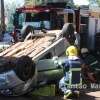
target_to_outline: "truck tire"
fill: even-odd
[[[33,26],[29,25],[25,26],[24,26],[21,31],[22,36],[22,40],[23,42],[25,38],[30,32],[34,34],[34,30]]]
[[[65,23],[62,29],[62,33],[61,33],[63,36],[64,37],[67,39],[70,44],[74,44],[76,37],[75,39],[74,31],[74,27],[72,23]]]
[[[16,72],[16,74],[21,80],[26,81],[34,76],[35,70],[35,64],[30,57],[26,56],[23,56],[19,58],[18,59],[16,63],[15,74]]]

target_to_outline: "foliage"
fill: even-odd
[[[89,1],[89,5],[92,6],[92,5],[99,6],[100,8],[100,0],[87,0]]]
[[[99,6],[100,8],[100,0],[96,0]]]
[[[72,8],[76,8],[75,7],[73,0],[66,0],[67,4],[66,6],[68,6]]]
[[[19,3],[15,3],[17,2],[13,0],[12,3],[10,0],[7,2],[5,2],[4,6],[5,4],[5,15],[7,20],[6,24],[6,28],[8,32],[9,31],[13,30],[13,14],[15,13],[15,9],[18,7],[20,7],[20,4]]]

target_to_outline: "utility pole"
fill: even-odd
[[[0,10],[1,12],[0,13],[1,17],[0,15],[1,19],[1,25],[0,28],[1,26],[0,30],[0,34],[2,34],[5,30],[5,21],[4,8],[4,0],[0,0]]]

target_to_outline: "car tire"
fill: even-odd
[[[25,83],[21,84],[20,85],[13,88],[13,95],[10,96],[20,96],[28,93],[32,91],[33,89],[33,87],[35,87],[37,83],[37,70],[35,66],[35,64],[30,57],[26,56],[21,56],[23,57],[18,58],[16,62],[16,65],[15,72],[18,78],[24,82]]]
[[[75,39],[74,31],[74,27],[72,23],[68,23],[64,24],[64,25],[62,29],[62,33],[61,33],[63,36],[64,37],[67,39],[70,44],[74,44],[76,37]]]
[[[23,42],[26,37],[30,32],[34,34],[34,30],[33,26],[29,25],[28,26],[24,26],[21,31],[22,36],[22,40]]]
[[[20,58],[10,59],[10,63],[9,60],[1,58],[3,59],[2,62],[4,61],[0,67],[2,67],[0,70],[1,73],[6,72],[4,73],[11,71],[12,69],[15,73],[17,77],[17,79],[19,79],[18,83],[19,81],[18,85],[17,85],[13,87],[12,86],[7,89],[5,87],[4,90],[1,91],[0,89],[0,94],[6,96],[20,96],[25,94],[28,93],[33,90],[33,87],[37,85],[37,70],[35,66],[35,64],[30,57],[26,56],[21,56]],[[9,83],[10,75],[9,77],[8,81]]]
[[[23,57],[18,58],[16,62],[16,66],[15,71],[16,75],[23,81],[26,81],[34,76],[35,70],[35,64],[30,57],[26,56],[21,56]]]

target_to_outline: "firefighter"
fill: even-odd
[[[83,83],[82,82],[80,72],[81,72],[81,65],[83,64],[82,60],[78,57],[78,49],[74,46],[72,45],[68,47],[66,51],[66,56],[67,54],[68,58],[63,64],[64,77],[60,80],[59,85],[59,87],[64,94],[64,99],[65,99],[71,95],[74,89],[72,87],[70,88],[69,89],[68,85],[72,86],[70,85],[74,83],[70,82],[76,80],[78,81],[79,79],[79,84]],[[77,78],[73,77],[76,79],[72,80],[71,80],[73,76],[73,75],[76,76],[73,74],[74,71],[71,70],[74,69],[76,71],[78,71],[76,72],[80,74],[77,74],[76,77]],[[80,76],[77,76],[78,75]],[[77,85],[77,82],[76,83]]]
[[[62,32],[61,33],[64,38],[65,36],[65,39],[68,40],[66,41],[70,43],[68,44],[74,45],[76,37],[75,36],[74,31],[75,31],[74,27],[72,23],[65,23],[62,29]]]
[[[81,56],[84,62],[85,62],[85,66],[83,66],[82,70],[83,78],[86,82],[90,82],[94,83],[97,82],[96,77],[95,68],[98,67],[99,67],[99,63],[97,59],[91,54],[87,48],[82,48],[81,51]]]

